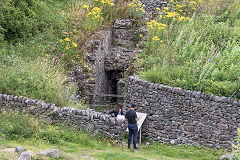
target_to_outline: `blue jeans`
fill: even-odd
[[[131,138],[132,140],[132,134],[133,136],[133,141],[134,149],[136,149],[136,144],[138,133],[138,129],[137,124],[128,124],[129,135],[128,136],[128,148],[130,148]]]

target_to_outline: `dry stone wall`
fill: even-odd
[[[112,71],[116,70],[121,71],[127,69],[131,60],[131,55],[134,54],[134,51],[136,47],[133,40],[134,38],[133,22],[132,20],[126,19],[116,19],[112,27],[112,40],[111,51],[106,55],[105,60],[105,70],[108,71]]]
[[[194,91],[189,91],[179,88],[166,86],[161,84],[156,84],[140,79],[137,77],[131,76],[126,81],[127,88],[125,95],[125,104],[135,103],[137,106],[137,111],[147,113],[147,120],[144,125],[144,131],[143,135],[159,142],[169,142],[173,144],[203,145],[207,147],[222,148],[231,148],[234,138],[237,134],[237,129],[240,124],[240,102],[227,97],[220,97],[213,95],[207,95],[203,93]]]
[[[80,129],[87,129],[95,133],[103,134],[107,137],[116,138],[114,139],[123,140],[123,134],[126,130],[125,124],[121,123],[117,123],[115,117],[97,112],[91,109],[83,110],[67,107],[58,107],[53,104],[46,103],[42,101],[30,99],[25,97],[21,97],[9,95],[0,94],[0,112],[3,108],[8,109],[27,111],[32,114],[37,115],[43,115],[50,118],[54,121],[63,122],[68,122],[68,124],[76,126]]]

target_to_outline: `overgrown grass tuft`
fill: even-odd
[[[4,63],[0,61],[1,66],[0,71],[0,80],[1,92],[7,94],[29,97],[30,98],[43,100],[50,103],[54,103],[59,106],[64,106],[68,101],[73,93],[72,87],[69,85],[64,85],[64,81],[66,80],[66,76],[63,73],[64,68],[57,60],[53,61],[46,58],[39,58],[33,61],[27,60],[23,58],[12,56],[14,57],[9,57],[9,61],[6,62],[12,65],[4,65]]]
[[[63,145],[67,142],[74,143],[81,145],[90,147],[95,145],[94,144],[92,140],[88,133],[84,133],[80,131],[73,127],[71,128],[67,128],[60,124],[54,125],[49,121],[44,120],[39,118],[36,118],[29,114],[24,112],[15,112],[8,109],[9,110],[3,110],[0,114],[0,138],[3,138],[9,140],[18,140],[31,139],[34,141],[43,141],[50,144],[55,145]]]

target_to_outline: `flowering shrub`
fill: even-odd
[[[90,10],[90,7],[86,5],[84,5],[83,8],[84,9],[86,13],[85,20],[84,19],[85,24],[84,28],[85,30],[94,31],[101,27],[101,26],[103,19],[102,15],[102,11],[99,7],[95,7]]]
[[[179,22],[190,21],[190,18],[196,10],[200,5],[202,2],[202,0],[183,1],[178,1],[172,0],[168,3],[168,7],[164,7],[163,10],[156,8],[156,9],[159,13],[159,20],[163,22],[164,23],[168,23],[169,25],[173,21]]]
[[[143,5],[141,1],[137,0],[132,0],[132,2],[127,5],[130,7],[130,12],[133,16],[135,18],[142,18],[145,13],[145,11],[142,5]]]
[[[64,51],[62,54],[62,57],[64,57],[69,54],[72,54],[74,49],[78,46],[76,43],[72,42],[71,41],[69,38],[65,38],[64,40],[60,40],[60,44]]]
[[[148,35],[149,47],[153,47],[156,48],[156,46],[161,45],[159,44],[163,43],[163,39],[162,36],[163,32],[167,29],[168,25],[162,23],[155,20],[150,20],[152,21],[147,22]]]

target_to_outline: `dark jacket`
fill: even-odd
[[[120,111],[120,115],[124,115],[124,114],[122,110],[117,112],[116,112],[113,110],[108,113],[109,114],[113,114],[113,112],[116,118]]]

